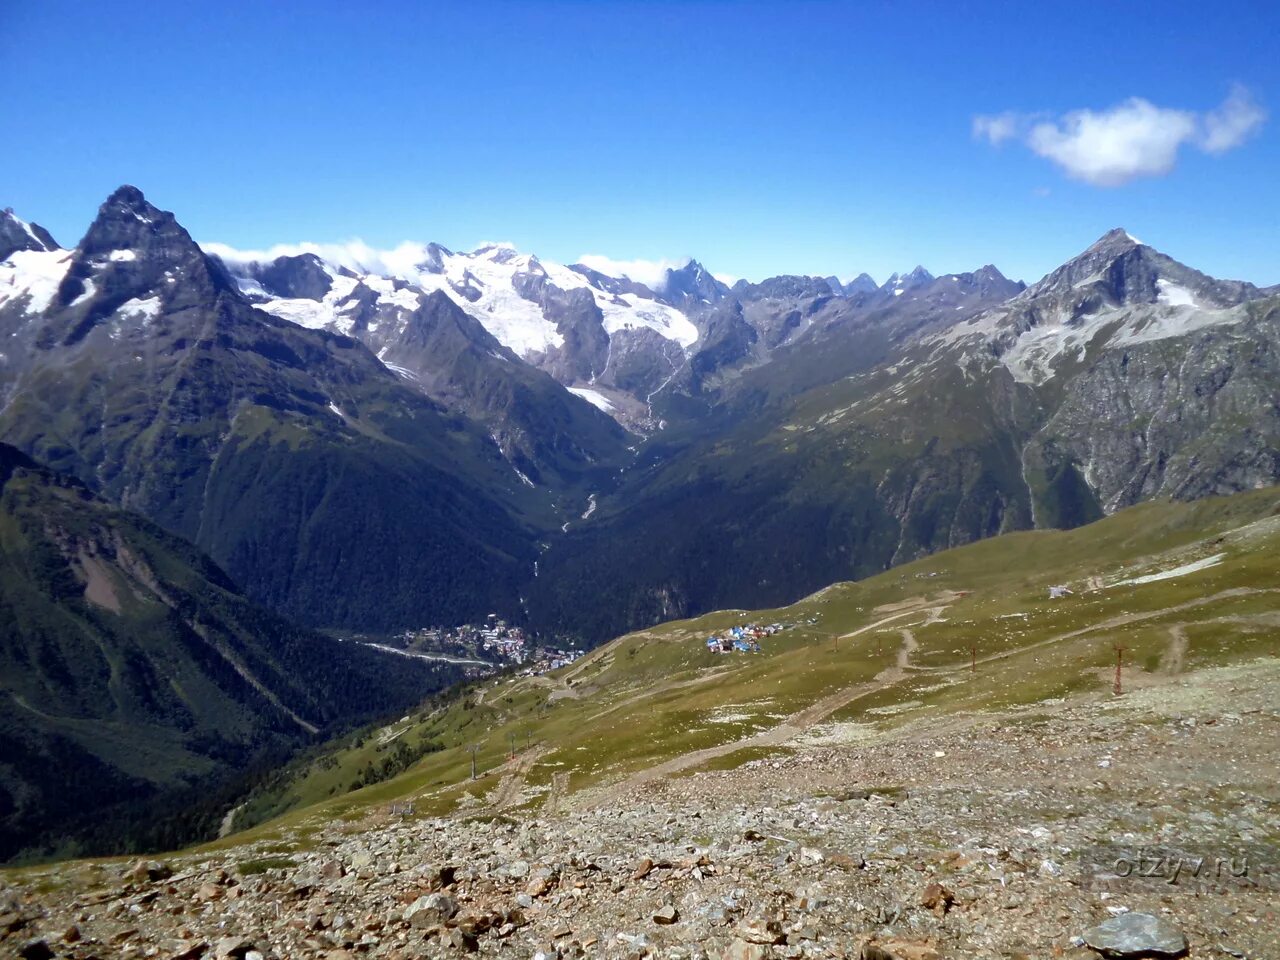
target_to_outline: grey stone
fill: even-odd
[[[1181,957],[1188,951],[1189,945],[1185,935],[1172,923],[1154,915],[1141,913],[1126,913],[1108,919],[1083,933],[1083,939],[1088,946],[1109,958],[1142,957],[1152,955],[1162,957]]]
[[[452,918],[458,911],[458,904],[452,897],[442,893],[434,893],[416,899],[405,911],[404,916],[405,921],[415,928],[424,928],[442,923]]]

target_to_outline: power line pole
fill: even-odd
[[[479,749],[479,744],[469,744],[466,748],[470,754],[471,774],[471,780],[475,780],[477,777],[476,762],[476,755]]]
[[[1125,648],[1119,644],[1115,644],[1116,658],[1116,663],[1114,684],[1113,691],[1114,695],[1118,696],[1122,695],[1122,676],[1123,654]]]

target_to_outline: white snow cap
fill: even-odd
[[[264,250],[241,250],[219,243],[203,243],[203,250],[220,258],[233,273],[245,274],[247,265],[271,261],[282,256],[315,255],[327,265],[334,283],[323,301],[271,299],[259,304],[263,309],[305,326],[330,328],[350,334],[354,319],[338,303],[349,296],[357,281],[338,274],[337,267],[345,268],[378,293],[380,301],[411,311],[419,305],[423,294],[440,290],[519,356],[545,352],[565,342],[554,321],[547,317],[539,303],[522,296],[516,287],[517,278],[540,278],[562,290],[589,289],[602,313],[605,332],[612,334],[625,329],[648,328],[686,348],[698,340],[698,330],[683,312],[656,301],[630,293],[616,296],[593,285],[585,276],[567,267],[520,251],[510,243],[484,243],[469,253],[458,253],[416,242],[406,242],[388,250],[378,250],[358,240],[345,244],[305,243],[273,246]],[[266,295],[258,282],[243,274],[238,281],[243,293],[259,298]],[[393,290],[389,278],[406,281],[412,287]]]

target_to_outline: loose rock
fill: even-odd
[[[1186,936],[1172,923],[1155,915],[1131,912],[1112,917],[1085,932],[1082,939],[1088,946],[1109,958],[1123,958],[1153,956],[1160,957],[1180,957],[1187,953],[1189,946]]]

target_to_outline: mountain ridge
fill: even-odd
[[[436,243],[403,247],[395,264],[347,266],[306,251],[261,262],[207,256],[129,187],[103,206],[110,216],[77,251],[21,251],[0,265],[0,325],[20,347],[5,358],[0,433],[209,548],[260,601],[313,622],[390,628],[497,612],[545,631],[576,633],[596,641],[657,618],[739,603],[754,592],[778,601],[821,585],[834,571],[856,576],[1010,528],[1073,525],[1149,497],[1231,492],[1275,480],[1275,422],[1264,401],[1278,374],[1268,332],[1276,322],[1272,289],[1208,277],[1114,230],[1028,288],[991,266],[936,278],[922,267],[852,292],[836,279],[788,276],[724,286],[695,259],[665,273],[664,293],[578,265],[566,268],[501,244],[459,255]],[[386,536],[417,573],[400,578],[360,567],[357,588],[333,564],[358,502],[365,557],[384,556],[368,542]],[[288,509],[284,530],[260,537],[240,503],[289,502],[288,486],[316,491]],[[151,428],[157,374],[190,406]],[[184,422],[193,410],[213,411],[225,427],[203,439]],[[439,519],[413,534],[385,525],[385,511]],[[109,416],[103,445],[98,412],[132,395],[141,403],[124,418]],[[128,459],[138,436],[165,452],[144,466]],[[608,598],[603,618],[576,602],[584,586]],[[306,533],[318,504],[330,512],[316,541]],[[132,377],[132,386],[104,393],[100,381]],[[1253,408],[1265,414],[1245,431],[1231,431]],[[306,560],[285,556],[280,544],[304,543]],[[121,359],[108,369],[80,343]],[[780,571],[764,558],[779,549],[789,559]],[[1174,343],[1193,361],[1171,366]],[[212,514],[197,489],[217,492]],[[414,598],[439,589],[442,606]]]

